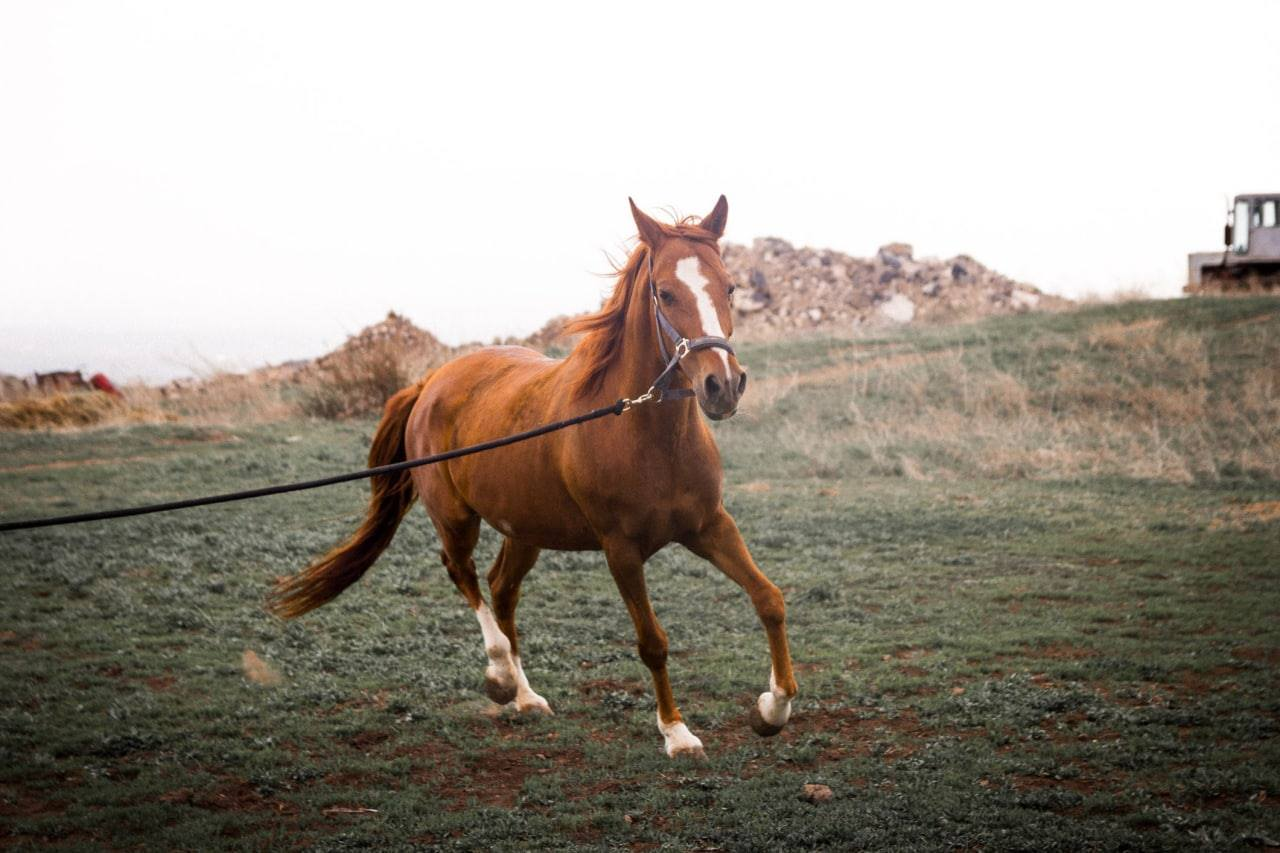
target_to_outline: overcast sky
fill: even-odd
[[[764,234],[867,256],[885,241],[910,241],[921,255],[968,253],[1005,274],[1067,296],[1135,287],[1174,296],[1184,281],[1186,252],[1217,248],[1228,195],[1280,189],[1280,2],[751,4],[743,3],[425,4],[9,2],[0,8],[0,372],[76,368],[157,379],[213,364],[238,367],[319,354],[394,307],[450,343],[532,331],[551,315],[594,307],[609,282],[597,276],[633,231],[626,196],[649,208],[704,214],[722,191],[731,202],[727,240],[745,242]]]

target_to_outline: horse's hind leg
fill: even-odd
[[[455,517],[446,518],[433,512],[432,517],[442,544],[441,558],[451,578],[475,613],[482,631],[485,649],[489,662],[485,675],[485,693],[496,703],[505,704],[517,697],[519,680],[510,642],[482,597],[472,554],[478,538],[480,518],[473,513],[458,512]]]
[[[487,577],[491,593],[494,614],[498,625],[509,641],[515,671],[516,685],[515,699],[517,710],[521,712],[534,711],[551,714],[551,708],[545,699],[532,690],[523,670],[515,621],[515,611],[519,600],[521,583],[538,558],[539,548],[518,543],[507,537],[503,543],[497,558]]]

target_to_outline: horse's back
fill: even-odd
[[[561,437],[559,433],[414,470],[415,484],[433,519],[479,515],[500,531],[522,542],[552,548],[591,548],[597,542],[566,486],[561,467]],[[525,347],[505,346],[477,350],[446,363],[427,377],[406,429],[406,450],[411,457],[423,456],[503,437],[561,418],[566,399],[558,368],[564,364]]]

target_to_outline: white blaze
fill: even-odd
[[[721,337],[725,337],[711,294],[710,289],[713,285],[702,272],[699,258],[695,255],[679,260],[676,265],[676,276],[691,292],[695,298],[702,327],[702,335]],[[718,354],[723,364],[726,381],[732,384],[726,352],[716,347],[713,351]]]

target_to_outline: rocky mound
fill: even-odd
[[[297,360],[252,370],[252,378],[267,383],[305,382],[322,375],[346,372],[353,366],[375,361],[385,353],[394,353],[396,360],[411,372],[444,362],[458,350],[443,343],[429,332],[417,326],[407,318],[390,310],[386,318],[365,328],[350,337],[339,347],[331,352],[311,360]]]
[[[449,354],[454,349],[444,344],[429,332],[418,327],[402,315],[390,311],[385,319],[368,327],[349,337],[345,343],[334,351],[319,358],[314,362],[315,366],[322,369],[333,368],[382,349],[392,349],[407,359],[431,362]]]
[[[898,242],[881,247],[874,258],[858,258],[828,249],[795,248],[785,240],[770,237],[755,240],[750,247],[727,243],[724,253],[725,264],[740,287],[735,301],[736,323],[744,332],[769,328],[786,329],[824,327],[845,328],[915,322],[943,322],[973,319],[984,316],[1063,308],[1071,303],[994,272],[965,254],[944,260],[931,258],[915,259],[911,245]]]

